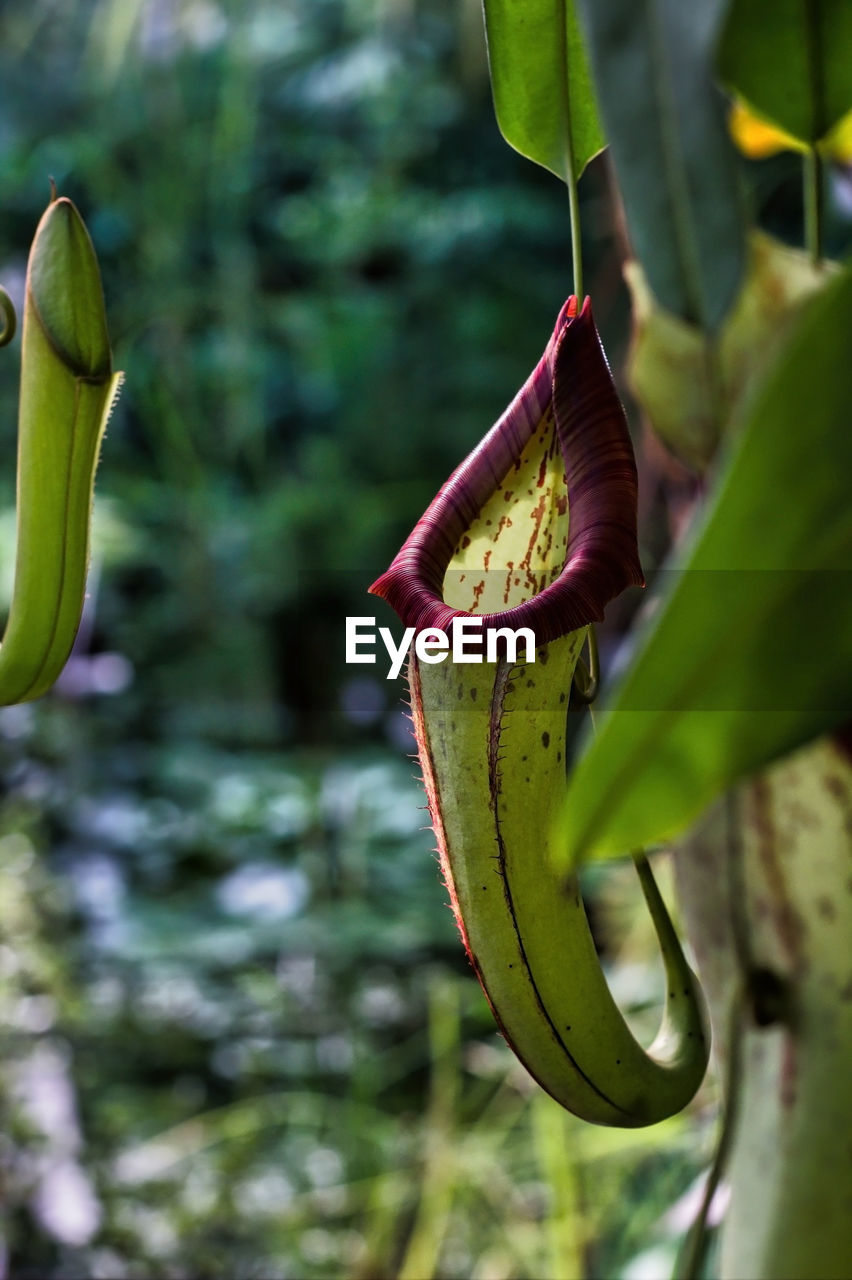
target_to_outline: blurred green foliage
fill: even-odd
[[[294,715],[297,736],[335,736],[341,725],[329,714],[340,673],[340,616],[364,610],[364,588],[384,565],[439,482],[479,437],[526,375],[571,282],[559,186],[505,151],[493,124],[478,6],[319,2],[312,5],[103,0],[96,4],[11,3],[0,17],[0,69],[5,92],[0,128],[0,260],[8,277],[21,262],[51,174],[83,211],[101,257],[117,365],[131,374],[106,447],[99,487],[133,531],[135,550],[104,579],[97,614],[98,631],[145,673],[145,726],[173,717],[177,703],[215,701],[229,732],[241,712],[228,713],[227,704],[280,710],[273,734]],[[0,406],[8,456],[13,452],[12,370]]]
[[[0,772],[7,793],[0,830],[0,984],[3,1222],[9,1276],[22,1277],[195,1277],[562,1276],[555,1258],[577,1256],[596,1274],[611,1274],[655,1239],[669,1259],[685,1218],[662,1215],[682,1195],[706,1157],[712,1096],[705,1095],[692,1115],[646,1131],[612,1131],[585,1127],[536,1089],[494,1031],[491,1015],[469,973],[442,895],[409,765],[382,752],[291,756],[242,750],[238,754],[198,741],[114,746],[101,713],[56,701],[0,711]],[[648,969],[649,937],[624,936],[637,899],[635,885],[616,874],[601,935],[621,938],[619,996],[638,1016],[658,992],[659,974]]]

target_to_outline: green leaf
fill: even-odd
[[[802,142],[810,145],[822,139],[852,106],[852,4],[847,0],[733,0],[724,26],[718,52],[718,67],[721,78],[760,114]]]
[[[749,401],[732,454],[702,523],[668,577],[668,587],[638,642],[638,653],[598,716],[598,732],[571,775],[563,818],[566,855],[573,859],[615,855],[674,837],[723,789],[821,733],[830,731],[852,716],[852,505],[849,500],[852,453],[849,407],[852,402],[852,368],[847,347],[852,326],[852,272],[845,270],[809,305],[770,374]]]
[[[637,262],[625,263],[624,275],[632,296],[634,328],[626,373],[632,391],[656,433],[670,449],[697,471],[706,471],[738,405],[760,381],[788,337],[804,302],[825,284],[827,267],[815,267],[809,254],[788,247],[756,231],[750,236],[748,266],[742,289],[716,335],[709,336],[662,309],[655,302]]]
[[[631,242],[659,304],[702,329],[714,330],[721,322],[739,287],[745,261],[744,224],[736,158],[725,126],[722,100],[711,78],[711,59],[723,0],[643,0],[579,0],[587,34],[601,111],[623,200]]]
[[[519,152],[569,183],[579,178],[589,160],[604,148],[606,142],[601,130],[582,36],[572,0],[483,0],[492,88],[498,125],[506,141]]]

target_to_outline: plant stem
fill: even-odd
[[[822,160],[815,146],[811,147],[804,155],[803,174],[805,222],[805,243],[815,267],[821,267],[823,252],[823,223]]]
[[[730,1007],[728,1033],[728,1068],[725,1083],[725,1098],[716,1149],[705,1185],[700,1206],[695,1219],[687,1235],[676,1263],[674,1280],[699,1280],[708,1242],[709,1215],[715,1195],[728,1158],[737,1121],[741,1087],[744,1022],[744,995],[740,985],[733,994]]]
[[[572,159],[572,178],[567,182],[569,199],[572,253],[573,281],[573,291],[578,299],[578,303],[582,306],[583,296],[582,251],[580,213],[578,189],[577,182],[573,175],[573,156]]]
[[[15,310],[11,300],[5,290],[0,287],[0,317],[2,317],[4,327],[0,331],[0,346],[4,346],[12,340],[16,331],[17,320]]]
[[[572,130],[570,93],[567,78],[568,52],[568,31],[564,6],[558,6],[558,21],[560,25],[561,46],[564,54],[566,71],[561,83],[563,112],[565,121],[564,157],[565,179],[568,191],[572,253],[573,291],[581,306],[583,299],[582,247],[582,240],[577,170]]]
[[[811,101],[811,138],[814,139],[804,157],[803,171],[805,224],[805,242],[814,266],[819,268],[822,258],[822,161],[816,146],[816,139],[824,135],[828,122],[825,91],[823,31],[816,5],[806,4],[803,9],[804,25],[803,30],[809,93]]]
[[[589,665],[587,669],[581,655],[578,659],[573,682],[572,696],[576,696],[577,700],[590,706],[597,696],[600,680],[600,669],[597,642],[594,624],[589,624],[586,640],[589,653]]]

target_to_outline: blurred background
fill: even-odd
[[[128,374],[99,467],[89,600],[77,648],[57,689],[39,703],[0,710],[0,1277],[186,1277],[541,1278],[666,1276],[713,1143],[716,1085],[712,1076],[687,1114],[652,1130],[622,1133],[581,1126],[534,1088],[499,1038],[456,935],[426,824],[400,681],[342,663],[346,614],[392,615],[365,595],[442,481],[500,413],[537,360],[571,284],[567,198],[559,183],[506,148],[492,118],[479,0],[4,0],[0,13],[0,282],[21,302],[27,249],[53,179],[87,219],[101,262],[117,365]],[[656,1028],[659,974],[630,866],[589,877],[590,911],[616,994],[643,1031]],[[605,158],[594,162],[581,184],[589,292],[617,378],[628,338],[628,308]],[[666,552],[674,513],[695,489],[691,477],[656,448],[643,451],[643,558],[649,572]],[[13,562],[17,342],[0,354],[0,589],[8,602]],[[749,175],[764,224],[795,239],[800,221],[798,161],[782,155]],[[629,603],[613,610],[610,643],[627,622]]]

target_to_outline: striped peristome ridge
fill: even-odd
[[[443,486],[387,570],[369,589],[389,602],[407,626],[448,630],[454,617],[480,615],[484,626],[530,627],[540,645],[602,618],[605,605],[628,586],[644,583],[637,552],[636,520],[637,484],[635,461],[626,421],[596,329],[588,297],[580,310],[575,296],[564,304],[542,358],[503,415]],[[570,518],[564,561],[552,581],[516,604],[496,611],[455,608],[444,580],[469,530],[492,495],[507,487],[531,438],[552,419],[562,459]]]

